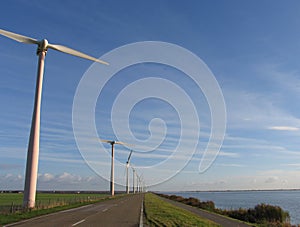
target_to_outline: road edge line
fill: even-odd
[[[85,222],[85,219],[83,219],[73,224],[72,223],[72,227],[82,223]]]
[[[140,216],[140,220],[139,227],[143,227],[143,208],[144,198],[143,196],[141,207]]]

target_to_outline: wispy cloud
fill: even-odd
[[[289,70],[283,69],[283,64],[276,64],[272,63],[274,64],[265,64],[257,66],[257,71],[261,77],[265,80],[268,80],[268,84],[272,85],[277,91],[277,92],[281,92],[283,95],[287,93],[286,92],[290,93],[299,94],[300,81],[299,77],[300,73],[297,69],[287,69]]]
[[[272,126],[267,128],[271,130],[286,131],[298,131],[299,129],[298,127],[284,126]]]
[[[95,187],[102,187],[106,185],[108,186],[107,182],[103,180],[99,177],[95,175],[93,176],[85,176],[81,174],[80,175],[67,172],[57,174],[47,173],[38,173],[38,190],[50,190],[54,189],[59,190],[67,190],[90,189],[95,189]],[[1,190],[23,190],[24,177],[21,175],[8,173],[4,175],[0,175],[0,186]]]
[[[229,157],[234,158],[236,158],[240,156],[240,154],[235,152],[230,152],[220,151],[218,155],[221,156]]]
[[[247,91],[243,91],[235,89],[224,93],[227,101],[228,121],[228,129],[262,129],[267,128],[274,124],[278,125],[289,126],[297,127],[300,123],[300,119],[299,119],[285,109],[279,105],[276,105],[273,97],[265,95],[263,93]]]
[[[240,167],[238,168],[243,167],[247,167],[245,165],[239,164],[232,163],[228,164],[217,164],[218,166],[227,167]]]

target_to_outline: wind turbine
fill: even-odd
[[[109,65],[105,62],[73,49],[60,45],[55,44],[51,44],[45,39],[39,41],[35,39],[0,29],[0,34],[16,41],[28,44],[38,44],[37,53],[39,57],[38,61],[37,78],[35,96],[34,106],[31,127],[29,142],[28,147],[27,160],[24,193],[23,206],[27,208],[34,208],[35,204],[36,188],[37,183],[38,163],[39,150],[40,130],[40,112],[41,106],[42,88],[44,69],[44,64],[46,53],[48,48],[90,60],[104,64]]]
[[[101,138],[101,141],[107,143],[111,144],[111,171],[110,188],[110,192],[113,197],[114,195],[114,145],[116,144],[127,145],[129,145],[123,142],[118,141],[102,140]]]
[[[126,163],[126,191],[128,195],[129,193],[129,163],[133,150],[131,150],[130,155],[129,153],[128,159]]]
[[[133,193],[134,195],[136,191],[135,190],[135,178],[136,172],[134,168],[132,167],[134,166],[131,166],[133,173]]]
[[[139,178],[140,184],[140,192],[142,193],[144,190],[144,183],[143,174],[141,174]]]
[[[137,179],[137,193],[140,193],[140,178],[138,174],[136,175]]]

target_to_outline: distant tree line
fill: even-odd
[[[253,208],[245,209],[241,208],[236,210],[225,210],[216,208],[213,201],[205,201],[203,202],[196,198],[191,197],[187,198],[181,196],[173,195],[157,194],[160,196],[179,202],[199,208],[213,212],[243,221],[251,223],[259,224],[263,224],[267,226],[290,226],[290,216],[288,212],[283,210],[282,207],[265,204],[261,204],[257,205]]]

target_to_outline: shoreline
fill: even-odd
[[[251,192],[260,191],[258,192],[265,191],[283,191],[300,191],[300,189],[231,189],[233,190],[229,189],[231,190],[194,190],[188,191],[190,190],[178,191],[152,191],[155,192],[162,192],[166,193],[173,192],[186,193],[186,192],[190,193],[207,192]]]

